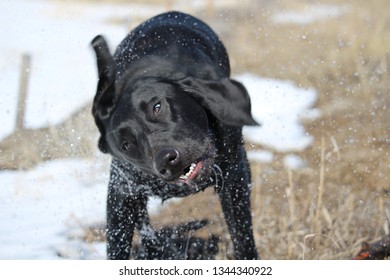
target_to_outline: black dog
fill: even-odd
[[[104,37],[98,36],[91,42],[96,53],[99,78],[96,95],[94,99],[92,112],[101,135],[99,142],[100,151],[113,155],[108,194],[107,219],[108,259],[129,259],[133,233],[136,228],[143,234],[151,230],[146,206],[148,196],[158,196],[165,199],[190,195],[213,185],[219,196],[229,231],[232,238],[237,259],[258,259],[253,236],[250,203],[250,173],[242,138],[242,126],[258,124],[252,119],[250,100],[247,92],[243,85],[229,78],[230,68],[227,52],[216,34],[203,22],[189,15],[177,12],[170,12],[153,17],[136,28],[122,41],[112,57]]]

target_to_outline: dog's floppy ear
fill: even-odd
[[[255,125],[259,125],[253,118],[251,114],[251,106],[249,94],[244,86],[239,82],[229,78],[225,78],[218,80],[205,80],[191,77],[180,80],[179,84],[182,88],[208,110],[218,119],[223,123],[234,126]]]
[[[117,98],[115,92],[115,66],[114,61],[107,44],[104,38],[99,35],[92,40],[91,44],[96,53],[98,73],[99,79],[97,87],[97,91],[93,102],[92,113],[101,135],[98,146],[100,150],[105,153],[107,152],[107,142],[105,136],[104,122],[109,116],[111,111],[114,107]]]

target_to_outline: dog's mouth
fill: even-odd
[[[208,155],[202,158],[195,161],[182,170],[183,171],[179,178],[175,182],[175,184],[181,186],[185,186],[185,185],[193,187],[197,185],[203,185],[209,179],[214,160],[214,157],[208,154]]]
[[[181,186],[185,185],[194,187],[196,185],[200,185],[205,183],[209,179],[211,171],[211,167],[212,167],[214,163],[214,159],[216,151],[215,147],[212,145],[210,145],[206,153],[200,158],[199,158],[183,169],[182,173],[175,183],[176,184]]]
[[[204,165],[203,161],[201,159],[200,161],[192,163],[192,164],[184,169],[183,173],[179,178],[179,182],[183,182],[186,183],[189,181],[195,181],[198,176]]]

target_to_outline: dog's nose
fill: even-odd
[[[159,176],[165,180],[169,181],[173,179],[173,178],[177,172],[177,169],[180,163],[180,154],[178,150],[172,147],[163,147],[165,148],[160,148],[156,154],[154,163],[154,167],[157,172],[158,172]]]

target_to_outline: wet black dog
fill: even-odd
[[[146,206],[148,196],[158,196],[165,199],[190,195],[213,185],[219,196],[229,231],[232,238],[237,259],[258,259],[253,236],[250,203],[250,173],[242,138],[242,125],[257,125],[251,115],[250,99],[243,85],[229,78],[230,68],[227,52],[216,34],[203,22],[189,15],[177,12],[168,12],[150,19],[133,30],[120,44],[112,57],[104,37],[98,36],[91,42],[97,56],[99,80],[92,110],[100,134],[99,145],[100,150],[113,156],[108,194],[107,219],[108,259],[129,259],[134,229],[138,229],[142,235],[151,230]]]

